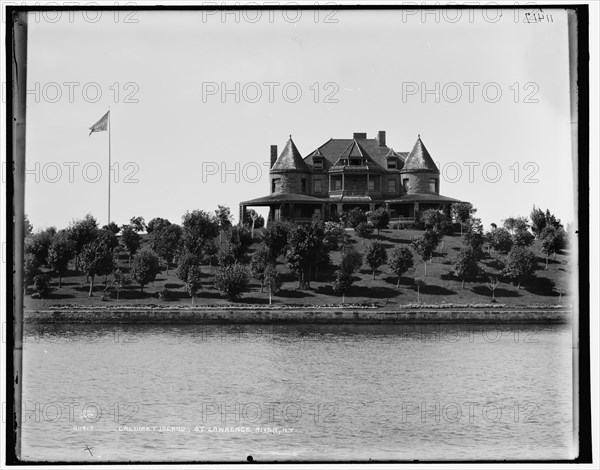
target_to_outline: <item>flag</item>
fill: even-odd
[[[90,129],[90,135],[94,132],[107,131],[108,121],[110,111],[108,111],[103,117],[92,126],[88,129]]]

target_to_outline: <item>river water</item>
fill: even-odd
[[[250,455],[254,461],[371,460],[558,459],[575,457],[577,453],[573,439],[572,336],[569,326],[450,326],[444,325],[414,326],[376,325],[296,326],[30,325],[25,328],[24,349],[22,454],[24,459],[72,461],[246,461]]]

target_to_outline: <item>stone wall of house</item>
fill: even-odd
[[[401,173],[401,186],[404,186],[404,180],[408,178],[408,183],[406,193],[410,194],[413,193],[431,193],[430,182],[431,177],[437,179],[437,190],[434,194],[439,194],[439,174],[428,172],[423,172],[421,173]],[[405,194],[404,189],[402,189],[402,194]]]
[[[294,194],[303,194],[302,189],[302,178],[306,181],[305,185],[306,189],[304,194],[311,194],[311,179],[309,174],[299,173],[270,173],[270,189],[272,189],[274,179],[276,182],[275,193]]]

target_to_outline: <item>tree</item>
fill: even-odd
[[[50,276],[44,273],[40,273],[35,276],[33,280],[34,288],[38,294],[40,298],[46,298],[51,291]]]
[[[264,283],[267,287],[269,292],[269,304],[272,305],[272,295],[278,293],[281,287],[281,280],[278,272],[276,268],[273,264],[268,264],[264,272]],[[261,289],[262,292],[262,286]]]
[[[482,249],[485,241],[485,237],[483,231],[483,226],[479,218],[470,217],[465,224],[465,230],[462,238],[464,245],[470,249],[474,255],[476,259],[481,259],[483,255]]]
[[[546,224],[546,220],[545,213],[540,209],[535,207],[534,205],[531,213],[530,218],[532,222],[532,226],[531,227],[534,234],[538,238],[541,233],[541,231],[545,228]]]
[[[220,267],[215,277],[215,287],[223,293],[228,298],[232,300],[238,298],[247,288],[249,281],[248,271],[244,266],[238,263],[236,263],[231,265]]]
[[[229,238],[228,243],[229,249],[237,260],[243,260],[246,258],[248,250],[252,243],[252,237],[249,231],[244,227],[240,226],[232,227],[229,233]]]
[[[476,213],[477,209],[475,209],[470,203],[464,202],[462,203],[458,203],[452,204],[451,208],[452,214],[459,222],[461,226],[461,238],[463,234],[463,225],[470,219],[472,215]]]
[[[158,227],[154,228],[150,235],[150,248],[166,261],[166,271],[168,275],[169,265],[174,259],[181,247],[182,235],[183,232],[181,226],[174,224],[167,225],[159,225]]]
[[[192,306],[194,304],[195,297],[201,288],[201,271],[200,266],[192,265],[188,271],[188,275],[186,283],[187,287],[187,291],[192,298]]]
[[[534,253],[525,247],[517,246],[513,246],[513,247],[503,261],[504,267],[502,274],[508,278],[518,283],[517,286],[517,290],[519,290],[522,282],[525,278],[533,273],[537,267],[537,261]]]
[[[243,225],[248,228],[251,228],[254,221],[254,228],[256,229],[265,227],[265,222],[264,217],[252,209],[247,209],[245,213],[244,218]]]
[[[121,228],[114,222],[110,222],[108,225],[104,225],[102,228],[102,230],[106,230],[111,232],[116,235],[120,232]]]
[[[262,233],[262,241],[269,250],[273,259],[276,260],[278,256],[285,252],[287,245],[289,234],[292,228],[290,223],[283,221],[271,221]]]
[[[296,226],[290,233],[288,239],[288,247],[286,255],[289,267],[297,275],[299,282],[299,289],[305,289],[310,288],[311,274],[311,270],[315,268],[319,260],[318,254],[324,249],[323,234],[322,228],[317,224],[312,224],[309,226]]]
[[[250,266],[250,272],[254,278],[260,281],[260,291],[262,294],[265,280],[266,272],[267,268],[273,265],[273,261],[269,251],[266,247],[262,246],[254,253],[251,259]]]
[[[406,272],[412,268],[414,264],[414,260],[412,252],[407,248],[397,248],[393,251],[390,259],[388,265],[391,271],[396,275],[398,279],[397,284],[398,289],[400,284],[400,279]]]
[[[180,256],[178,263],[177,272],[177,276],[182,282],[187,283],[187,281],[190,269],[194,266],[201,266],[201,257],[186,252],[182,252]]]
[[[332,285],[334,292],[339,295],[340,293],[342,296],[342,303],[345,304],[345,296],[350,290],[352,286],[353,282],[352,275],[348,273],[341,270],[336,271],[336,277]]]
[[[218,263],[220,266],[226,266],[234,264],[239,261],[234,254],[229,246],[219,250],[217,257]]]
[[[259,214],[253,209],[249,209],[245,211],[244,222],[244,226],[250,227],[251,233],[252,238],[254,238],[254,231],[255,229],[264,227],[264,217]]]
[[[362,266],[363,260],[362,254],[358,253],[353,247],[349,247],[342,253],[342,258],[340,264],[340,270],[345,273],[351,275],[355,273]]]
[[[417,302],[420,303],[420,290],[427,286],[425,279],[423,278],[415,278],[414,280],[415,286],[417,290]]]
[[[120,241],[123,246],[128,254],[129,266],[131,266],[131,259],[137,252],[141,244],[141,238],[134,227],[129,225],[123,227]]]
[[[334,251],[342,249],[350,243],[350,236],[346,232],[342,224],[338,222],[333,222],[329,221],[324,223],[323,229],[324,231],[324,243],[328,251]]]
[[[220,245],[222,242],[222,233],[228,230],[232,227],[232,217],[230,208],[222,205],[218,205],[218,209],[215,211],[215,215],[217,223],[219,227],[219,237]]]
[[[367,217],[364,211],[357,207],[343,213],[341,218],[343,223],[348,227],[353,228],[357,227],[359,224],[367,222]]]
[[[145,231],[147,227],[144,218],[140,216],[135,216],[137,217],[132,217],[130,220],[130,225],[136,232],[140,232]]]
[[[33,225],[31,224],[27,214],[24,214],[24,237],[26,238],[30,236],[33,232]]]
[[[374,242],[368,246],[365,258],[367,263],[372,270],[373,279],[375,279],[376,269],[382,265],[387,262],[387,253],[385,249],[380,243]]]
[[[201,210],[196,210],[186,213],[183,217],[183,245],[186,251],[197,256],[202,256],[204,245],[209,241],[217,237],[219,233],[219,226],[215,216]]]
[[[518,216],[520,217],[510,217],[504,220],[503,223],[504,227],[512,234],[516,231],[521,230],[527,230],[529,227],[528,217]]]
[[[488,290],[489,288],[492,292],[492,302],[494,303],[496,302],[495,295],[495,291],[499,284],[499,279],[493,276],[491,276],[487,284]]]
[[[119,300],[121,290],[123,290],[124,286],[131,284],[131,279],[128,275],[123,273],[120,269],[116,269],[113,274],[112,286],[113,286],[117,294],[117,300]]]
[[[141,291],[143,291],[144,286],[151,282],[153,282],[160,271],[159,264],[159,260],[156,254],[150,250],[144,249],[135,255],[131,270],[131,274],[134,280],[140,285]]]
[[[35,258],[39,266],[46,265],[49,250],[56,233],[56,227],[51,227],[34,234],[25,240],[25,245],[24,252],[32,254]]]
[[[377,231],[377,235],[379,236],[382,229],[388,228],[389,225],[390,215],[388,211],[381,207],[381,208],[375,210],[368,213],[368,219],[369,221]]]
[[[424,263],[424,275],[427,276],[427,261],[431,259],[432,254],[439,243],[439,237],[438,233],[434,230],[428,228],[421,237],[413,237],[411,240],[411,245],[419,256],[421,257]]]
[[[25,289],[30,286],[33,282],[35,277],[40,273],[40,266],[37,259],[33,254],[29,253],[24,253],[23,278],[23,288]]]
[[[491,248],[496,251],[502,253],[507,253],[511,249],[513,245],[513,241],[511,236],[509,232],[504,228],[497,228],[492,230],[486,234],[486,241]]]
[[[168,219],[164,219],[159,217],[157,217],[150,220],[147,225],[146,230],[148,234],[151,234],[155,231],[157,231],[167,227],[171,225],[171,223]]]
[[[419,216],[420,221],[421,221],[426,229],[435,230],[439,235],[443,235],[449,232],[449,228],[450,222],[445,214],[439,210],[433,209],[429,209],[422,212]]]
[[[75,245],[75,250],[76,264],[77,268],[81,268],[79,258],[82,252],[84,246],[88,244],[97,238],[98,225],[96,219],[91,214],[87,214],[83,219],[75,220],[70,224],[69,233]]]
[[[364,239],[368,237],[373,231],[373,228],[367,223],[363,222],[354,228],[354,230],[357,236],[361,238],[361,244],[364,245]]]
[[[546,260],[545,267],[546,271],[548,268],[548,258],[551,253],[556,260],[556,254],[561,252],[566,247],[566,233],[562,227],[557,228],[551,225],[544,228],[540,234],[541,243],[542,247],[542,251],[545,255]]]
[[[202,251],[201,257],[204,264],[208,264],[211,266],[218,263],[218,257],[219,249],[217,245],[213,240],[208,240],[204,245]]]
[[[468,248],[462,248],[459,252],[453,263],[453,275],[463,282],[461,288],[464,289],[465,281],[476,279],[479,269],[477,263],[477,259],[473,251]]]
[[[85,245],[82,250],[81,257],[81,262],[83,271],[90,280],[90,288],[88,296],[92,298],[93,294],[94,279],[96,275],[108,275],[113,271],[114,267],[113,257],[109,248],[102,239],[97,238],[97,239]]]
[[[514,246],[518,246],[527,247],[531,245],[534,240],[534,236],[526,229],[522,229],[520,228],[515,230],[512,237]]]
[[[557,229],[562,227],[561,221],[557,218],[556,218],[547,208],[545,212],[538,208],[534,206],[532,212],[530,216],[532,221],[532,230],[535,236],[539,238],[544,228],[548,226],[551,226]]]
[[[48,251],[47,264],[52,270],[58,274],[58,287],[61,288],[62,276],[67,269],[69,260],[74,256],[74,244],[67,230],[60,230],[53,239]]]

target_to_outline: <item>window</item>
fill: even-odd
[[[370,179],[368,183],[368,190],[371,191],[375,191],[375,181],[374,179]]]
[[[435,178],[430,178],[429,183],[429,188],[430,192],[435,193],[437,193],[437,179]]]
[[[306,193],[306,179],[302,178],[301,181],[301,191],[302,193]]]
[[[387,169],[396,169],[397,167],[397,162],[395,159],[391,158],[387,160]]]
[[[274,193],[277,191],[277,188],[279,184],[280,179],[279,178],[276,178],[272,179],[272,188],[271,192]]]
[[[321,193],[322,189],[322,181],[319,179],[315,179],[314,184],[314,192],[317,193]]]
[[[403,188],[405,192],[408,192],[409,186],[409,180],[408,178],[404,178],[403,181]]]
[[[388,182],[388,192],[393,193],[397,192],[396,191],[396,180],[394,179],[389,179]]]
[[[314,169],[323,169],[323,159],[321,158],[315,158],[313,163]]]
[[[334,179],[333,182],[334,186],[334,190],[341,190],[342,188],[342,183],[341,179]]]

